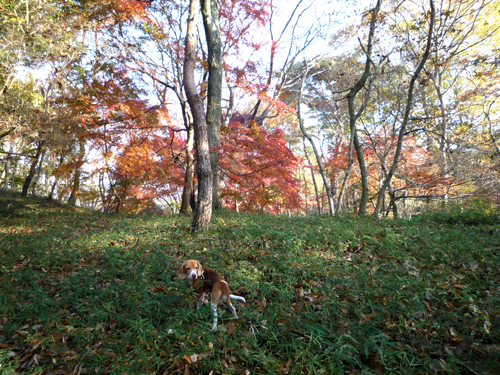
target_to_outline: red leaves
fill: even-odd
[[[222,179],[225,185],[220,194],[225,205],[231,209],[255,212],[260,211],[267,211],[275,214],[300,209],[302,202],[300,194],[301,190],[299,183],[294,176],[299,165],[299,161],[287,146],[282,131],[278,129],[269,132],[253,123],[248,127],[238,122],[231,122],[228,129],[223,129],[221,136],[220,159],[220,168],[223,174]]]
[[[109,175],[115,186],[115,194],[119,194],[122,201],[122,209],[126,211],[137,211],[151,206],[155,198],[173,195],[183,183],[183,172],[176,163],[175,156],[171,154],[172,149],[179,153],[182,146],[182,141],[178,136],[166,137],[151,131],[131,136],[109,162]],[[116,204],[115,200],[111,194],[109,204]]]

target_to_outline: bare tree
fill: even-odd
[[[414,87],[420,73],[423,69],[426,62],[431,52],[432,36],[435,19],[435,10],[434,1],[430,0],[430,16],[426,47],[421,59],[416,69],[412,75],[411,78],[408,90],[405,112],[400,127],[396,149],[392,165],[379,191],[376,206],[373,215],[378,217],[382,205],[386,189],[388,188],[392,178],[397,168],[400,156],[407,125],[412,107]]]
[[[352,166],[352,150],[353,144],[356,151],[358,161],[360,169],[362,184],[362,193],[359,208],[359,214],[365,215],[368,198],[368,175],[361,145],[357,134],[356,125],[356,121],[362,114],[366,108],[373,86],[373,82],[376,77],[377,70],[377,66],[373,61],[371,55],[372,53],[377,17],[382,4],[382,0],[378,0],[376,5],[372,12],[367,48],[365,49],[360,41],[361,46],[366,56],[365,68],[363,74],[350,90],[347,96],[349,121],[351,135],[350,140],[348,166],[346,173],[339,195],[337,210],[340,208],[346,184],[350,174]],[[355,109],[355,99],[360,90],[364,87],[371,74],[371,64],[375,68],[375,73],[370,80],[366,91],[364,101],[356,113]]]
[[[325,169],[323,165],[321,156],[311,136],[305,127],[301,111],[301,107],[305,82],[312,64],[314,64],[315,60],[311,61],[313,62],[304,61],[303,66],[304,69],[300,86],[297,107],[297,117],[299,121],[300,128],[305,138],[307,138],[313,149],[323,181],[323,182],[327,195],[330,216],[335,213],[335,209],[333,201],[331,186],[327,175]]]

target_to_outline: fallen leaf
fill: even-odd
[[[291,365],[293,364],[293,360],[290,358],[282,371],[282,374],[287,375],[289,373]]]
[[[471,336],[464,340],[457,346],[456,351],[460,353],[469,350],[473,343],[473,336]]]

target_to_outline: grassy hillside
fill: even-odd
[[[431,214],[410,221],[363,218],[295,217],[225,213],[214,215],[210,231],[194,235],[189,232],[190,217],[122,216],[94,212],[37,199],[22,200],[9,194],[0,196],[0,373],[53,374],[326,374],[341,373],[362,374],[500,373],[500,219],[479,211]],[[171,280],[180,264],[191,257],[226,276],[234,294],[245,296],[247,304],[234,302],[241,320],[230,320],[231,314],[224,305],[218,322],[225,329],[212,333],[210,305],[195,311],[196,295],[182,280]]]

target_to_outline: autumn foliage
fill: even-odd
[[[279,3],[264,0],[218,0],[217,4],[222,55],[221,119],[232,119],[221,128],[219,154],[219,194],[222,205],[230,210],[256,212],[287,213],[335,213],[334,207],[325,203],[343,201],[337,213],[347,212],[391,214],[391,204],[410,200],[415,211],[402,214],[408,217],[432,202],[479,197],[498,202],[500,173],[499,82],[500,19],[498,1],[452,0],[436,8],[436,23],[429,35],[430,0],[423,0],[418,4],[383,2],[376,24],[376,35],[371,54],[370,77],[352,104],[359,116],[352,127],[346,95],[358,80],[367,61],[366,50],[371,6],[357,9],[365,16],[357,25],[339,17],[340,28],[323,25],[318,17],[307,27],[305,15],[315,2]],[[116,212],[187,212],[191,189],[197,192],[195,169],[196,144],[192,140],[193,118],[182,83],[185,29],[189,2],[158,0],[85,0],[64,3],[14,0],[2,3],[0,82],[0,188],[16,191],[32,183],[29,193],[86,205],[93,200],[93,208]],[[202,118],[209,105],[207,97],[209,48],[199,21],[195,66],[195,92],[203,101]],[[402,127],[410,77],[429,37],[433,48],[415,84],[408,122]],[[305,126],[312,139],[306,139],[297,123],[299,82],[303,82],[302,108]],[[343,185],[349,163],[349,142],[352,129],[357,130],[351,172]],[[367,196],[367,208],[361,212],[361,198]],[[316,43],[321,36],[331,44]],[[314,59],[320,45],[323,55]],[[376,203],[385,200],[379,213]],[[401,155],[395,153],[401,140]],[[394,41],[390,47],[383,40]]]
[[[226,207],[238,211],[248,211],[252,212],[263,211],[272,213],[295,212],[299,211],[302,205],[301,188],[296,177],[297,169],[300,165],[300,161],[286,145],[283,132],[277,128],[269,131],[257,126],[255,121],[245,122],[242,116],[235,116],[234,120],[229,123],[229,127],[221,130],[220,165],[224,187],[221,190],[221,196]]]
[[[405,138],[400,158],[400,163],[398,171],[393,180],[393,187],[397,197],[405,196],[412,197],[428,196],[430,198],[458,192],[456,186],[459,182],[446,175],[433,160],[432,155],[423,147],[419,144],[415,136],[410,135]],[[394,155],[394,143],[398,141],[396,137],[388,137],[381,133],[373,135],[362,144],[366,160],[369,179],[370,194],[375,197],[385,176],[383,164],[386,170]],[[345,141],[340,144],[332,144],[329,149],[330,156],[326,162],[331,180],[339,182],[344,175],[348,161],[345,156],[348,152],[349,143]],[[350,176],[348,186],[355,186],[359,178],[359,171],[356,164],[355,170]]]

